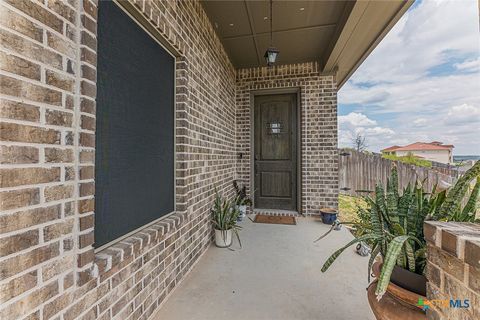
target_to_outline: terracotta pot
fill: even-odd
[[[389,284],[389,288],[380,301],[376,299],[375,292],[377,281],[373,281],[368,288],[367,293],[370,306],[377,320],[426,320],[427,318],[425,312],[415,305],[418,301],[418,295],[415,295],[415,303],[412,304],[410,298],[406,298],[414,293],[412,293],[393,284]],[[391,285],[397,287],[396,291],[390,288]],[[405,297],[409,304],[404,301]],[[391,292],[395,292],[395,295]]]
[[[420,308],[417,305],[419,298],[426,299],[426,297],[405,289],[391,282],[388,284],[387,291],[379,302],[377,299],[375,293],[377,282],[376,280],[370,284],[367,291],[368,299],[371,308],[375,316],[379,320],[425,320],[427,319],[424,311]],[[374,276],[378,276],[380,273],[381,263],[375,263],[372,269]]]

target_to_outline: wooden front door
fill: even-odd
[[[255,208],[270,209],[297,210],[297,127],[296,94],[280,94],[276,95],[269,95],[255,96],[254,105],[254,150]]]

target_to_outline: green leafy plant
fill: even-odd
[[[464,175],[459,178],[454,186],[448,190],[445,197],[438,206],[437,210],[435,210],[429,218],[435,220],[465,222],[479,222],[479,220],[476,216],[476,212],[480,193],[480,161],[477,161],[470,169],[466,171]],[[476,178],[476,182],[472,190],[470,192],[470,187]],[[466,204],[462,207],[462,206],[466,199]]]
[[[239,215],[239,210],[235,207],[235,202],[224,198],[217,192],[216,193],[213,208],[211,209],[212,219],[211,219],[215,229],[222,231],[222,236],[225,243],[226,241],[226,231],[231,230],[235,235],[241,247],[241,241],[239,235],[240,226],[236,224],[237,219]]]
[[[366,195],[365,199],[369,205],[367,209],[359,208],[358,220],[351,223],[355,231],[356,238],[332,254],[322,267],[322,272],[326,271],[341,253],[350,246],[359,242],[364,242],[368,244],[372,251],[368,266],[368,276],[370,282],[370,273],[374,260],[379,254],[383,257],[389,257],[389,261],[385,260],[382,269],[383,279],[378,282],[376,294],[381,297],[386,289],[394,266],[398,265],[413,272],[422,274],[425,266],[425,242],[423,238],[423,222],[428,214],[434,199],[428,196],[423,190],[421,184],[406,187],[400,195],[398,191],[398,175],[396,167],[392,167],[391,176],[387,180],[386,191],[382,185],[377,185],[374,198]]]
[[[238,206],[244,205],[251,206],[252,204],[251,198],[247,197],[246,188],[246,186],[244,185],[240,188],[236,180],[233,181],[233,186],[235,190],[236,194],[235,200],[235,204]]]
[[[376,295],[380,299],[386,290],[395,265],[419,274],[423,274],[426,263],[426,245],[423,233],[423,224],[426,219],[442,219],[446,221],[474,221],[475,217],[473,213],[477,205],[480,192],[480,162],[478,162],[464,174],[450,190],[437,191],[437,186],[434,187],[431,193],[424,192],[422,184],[417,182],[414,186],[408,185],[399,195],[398,188],[398,176],[397,169],[393,166],[385,191],[382,185],[376,185],[375,197],[364,197],[369,205],[369,209],[359,208],[358,220],[342,224],[352,224],[356,238],[332,254],[323,265],[321,272],[325,272],[345,249],[359,242],[366,242],[372,250],[368,266],[368,276],[370,282],[370,271],[376,257],[380,254],[383,258],[383,264],[376,288]],[[477,179],[476,183],[469,195],[468,191],[473,179]],[[468,195],[468,200],[462,209],[462,202]]]
[[[428,168],[432,167],[432,162],[427,160],[422,159],[414,155],[414,154],[410,152],[406,154],[408,155],[402,156],[398,156],[391,154],[382,154],[382,157],[389,160],[402,162],[403,163],[410,164],[423,167],[428,167]]]

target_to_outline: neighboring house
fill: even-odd
[[[422,142],[417,142],[404,146],[392,146],[388,148],[381,150],[382,154],[401,156],[405,156],[409,154],[412,154],[417,157],[423,159],[442,163],[447,164],[453,163],[453,158],[452,151],[454,147],[453,145],[444,145],[443,143],[436,141],[428,143]]]
[[[294,1],[275,1],[273,39],[280,52],[276,67],[266,68],[263,55],[269,44],[268,1],[99,1],[95,0],[49,1],[10,0],[1,2],[2,22],[0,49],[1,83],[1,199],[0,234],[2,238],[0,268],[1,294],[0,319],[147,319],[181,281],[210,245],[213,233],[210,214],[215,189],[227,196],[233,195],[232,180],[237,179],[254,191],[254,209],[282,210],[283,214],[317,214],[322,207],[337,207],[338,184],[337,113],[337,92],[408,8],[413,1],[312,1],[303,6]]]

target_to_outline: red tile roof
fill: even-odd
[[[410,144],[406,146],[394,146],[381,150],[384,151],[411,151],[432,150],[450,150],[455,147],[452,145],[444,145],[440,142],[435,141],[430,143],[421,142],[417,142]]]
[[[401,148],[401,146],[393,145],[395,146],[392,146],[382,150],[383,151],[387,151],[398,150],[396,149]]]

